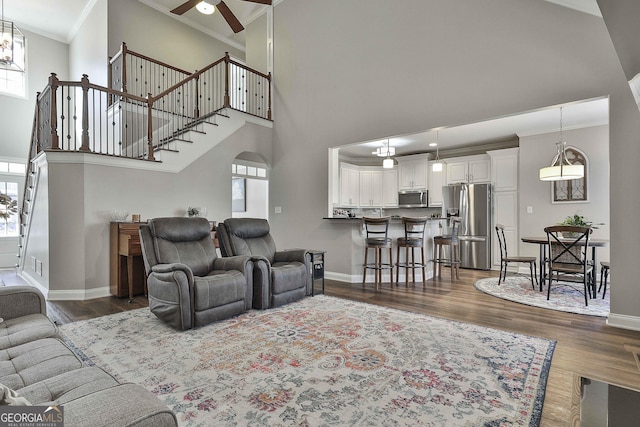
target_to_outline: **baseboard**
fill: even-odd
[[[362,283],[362,274],[352,275],[342,273],[329,272],[325,271],[325,278],[327,279],[350,283]],[[373,272],[367,274],[366,283],[375,283]],[[405,282],[405,275],[402,271],[398,279],[398,282]],[[433,273],[431,271],[427,271],[426,280],[433,278]],[[383,281],[388,280],[388,272],[383,272]],[[417,270],[416,275],[416,279],[421,282],[421,275]],[[395,271],[394,269],[394,282],[395,280]]]
[[[16,274],[26,282],[27,284],[36,288],[44,295],[45,299],[48,299],[49,289],[43,286],[32,276],[24,270],[17,269]]]
[[[107,285],[106,287],[89,289],[73,290],[49,290],[48,293],[47,300],[51,301],[70,300],[80,301],[111,296],[110,289]]]
[[[606,322],[608,326],[624,329],[632,330],[636,331],[640,331],[640,317],[611,313],[610,313],[608,318]]]

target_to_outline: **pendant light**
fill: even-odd
[[[0,68],[13,71],[24,72],[24,34],[17,28],[13,22],[5,20],[4,13],[4,0],[2,0],[2,7],[0,25]]]
[[[562,117],[563,110],[561,106],[560,111],[560,141],[556,143],[557,152],[550,166],[541,168],[539,171],[539,179],[542,181],[555,181],[579,179],[584,177],[584,165],[578,164],[573,165],[568,159],[566,153],[566,141],[563,141],[563,128]]]
[[[394,164],[394,162],[392,158],[391,157],[389,143],[390,145],[389,139],[387,139],[386,146],[387,152],[387,156],[383,161],[383,168],[388,169],[389,169],[393,168]],[[394,154],[395,152],[395,147],[394,149]]]
[[[439,149],[438,145],[439,137],[439,133],[437,130],[436,154],[435,162],[432,165],[432,171],[437,172],[439,172],[443,170],[443,163],[440,161],[439,156]]]

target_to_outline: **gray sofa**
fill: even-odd
[[[270,227],[267,219],[249,218],[230,218],[219,224],[216,230],[218,237],[222,257],[245,255],[249,255],[254,263],[253,274],[253,308],[262,309],[277,307],[300,299],[311,294],[310,258],[306,249],[300,249],[276,250],[275,242],[270,232]]]
[[[150,219],[147,225],[140,226],[141,245],[148,281],[149,308],[156,316],[179,330],[184,330],[204,325],[240,314],[251,308],[253,284],[253,265],[248,256],[241,256],[226,258],[217,257],[209,222],[204,218],[169,217]]]
[[[5,398],[1,404],[28,404],[48,407],[62,405],[64,410],[64,423],[65,427],[108,426],[137,426],[142,427],[177,426],[176,418],[169,408],[150,392],[139,385],[119,382],[100,368],[86,366],[57,336],[57,327],[47,318],[45,299],[37,289],[29,286],[2,286],[0,290],[0,381]],[[9,394],[15,398],[6,399]]]

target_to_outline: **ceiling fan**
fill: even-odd
[[[237,18],[225,3],[223,0],[209,0],[211,4],[218,9],[223,17],[234,32],[237,33],[245,29]],[[170,11],[173,14],[182,15],[200,3],[208,3],[203,0],[189,0]],[[273,0],[243,0],[266,5],[271,5]]]

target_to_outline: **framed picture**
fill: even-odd
[[[246,212],[246,178],[232,178],[232,212]]]

